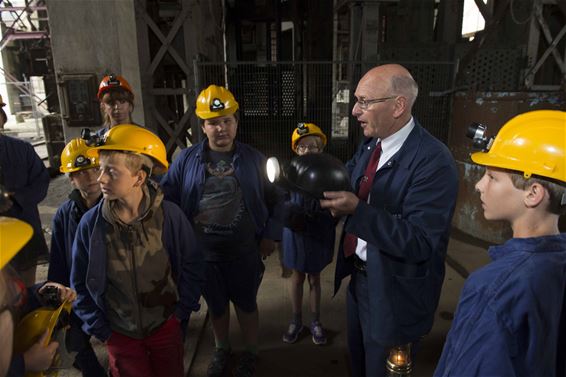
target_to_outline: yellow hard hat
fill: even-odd
[[[81,138],[75,138],[68,143],[63,150],[61,156],[61,162],[60,171],[63,173],[70,173],[99,166],[98,160],[96,156],[87,156],[87,150],[91,148],[91,147],[87,145],[85,140]]]
[[[4,267],[31,238],[33,234],[33,228],[28,224],[18,219],[1,216],[0,219],[0,270]]]
[[[477,164],[482,165],[513,170],[523,172],[525,178],[529,178],[532,174],[566,182],[566,157],[565,153],[566,141],[566,112],[554,110],[539,110],[525,113],[517,116],[508,121],[500,130],[495,138],[488,152],[476,152],[471,155],[472,160]]]
[[[201,91],[197,99],[195,114],[202,119],[209,119],[222,116],[234,114],[238,110],[239,106],[232,93],[227,89],[221,86],[211,85],[209,87]]]
[[[153,169],[154,174],[163,174],[168,170],[169,164],[167,160],[166,147],[159,137],[152,132],[142,127],[131,124],[123,124],[112,127],[104,136],[104,139],[101,145],[91,148],[87,152],[88,156],[98,157],[98,150],[108,150],[127,151],[134,152],[145,155],[153,159],[156,164]]]
[[[327,140],[326,136],[318,126],[313,123],[299,123],[297,127],[292,134],[291,145],[292,150],[295,150],[298,142],[302,138],[308,136],[318,136],[322,139],[323,147],[326,146]]]
[[[65,301],[59,307],[55,309],[44,307],[33,311],[24,316],[18,323],[14,331],[14,354],[21,354],[30,349],[41,337],[46,331],[48,332],[44,346],[47,346],[55,336],[54,332],[63,328],[69,325],[69,317],[71,309],[71,302]],[[26,372],[25,377],[40,377],[48,375],[44,372]],[[57,358],[55,358],[53,363],[57,364]],[[51,376],[55,374],[49,373]]]

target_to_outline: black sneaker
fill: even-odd
[[[255,372],[255,368],[257,357],[258,356],[248,351],[244,351],[241,356],[238,363],[237,367],[234,369],[233,373],[234,377],[250,377],[254,376]]]
[[[221,377],[223,374],[230,357],[231,351],[228,349],[216,348],[211,361],[208,366],[207,373],[207,377]]]

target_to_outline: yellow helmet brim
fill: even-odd
[[[21,249],[31,238],[33,234],[33,228],[28,224],[23,221],[13,218],[5,217],[1,216],[0,219],[0,269],[4,267]]]

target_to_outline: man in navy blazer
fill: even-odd
[[[343,232],[355,242],[348,248],[343,241],[337,259],[335,291],[339,289],[341,280],[351,274],[347,295],[348,340],[353,376],[384,376],[386,372],[386,359],[392,347],[411,343],[413,358],[420,338],[429,332],[432,326],[445,273],[444,262],[458,188],[458,175],[454,160],[446,146],[427,132],[413,117],[411,111],[418,93],[418,86],[408,71],[400,65],[390,64],[373,68],[362,77],[355,92],[356,101],[352,113],[358,120],[366,138],[353,157],[347,164],[354,192],[326,192],[320,206],[329,209],[334,216],[347,216]],[[382,148],[378,161],[366,168],[375,148]],[[360,185],[367,184],[369,178],[370,187],[360,190]],[[354,255],[346,257],[349,248]]]

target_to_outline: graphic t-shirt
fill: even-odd
[[[209,261],[224,261],[236,259],[240,256],[257,250],[255,235],[255,226],[246,208],[240,185],[234,173],[233,152],[216,152],[209,149],[206,154],[206,167],[207,175],[202,197],[199,203],[199,209],[197,214],[194,218],[195,229],[199,235],[205,251],[205,258]]]

